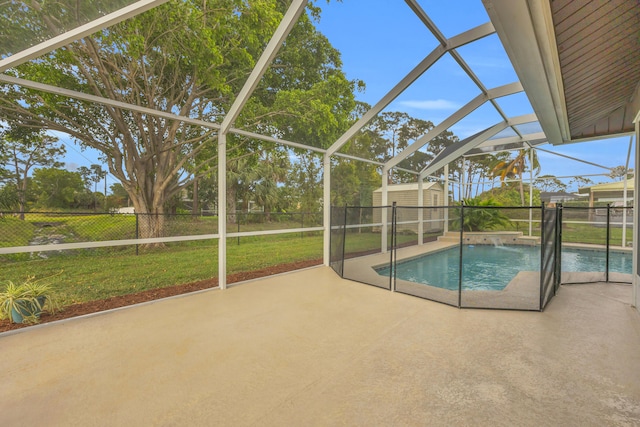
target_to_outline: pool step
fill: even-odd
[[[534,245],[539,244],[540,238],[535,236],[524,236],[522,232],[508,231],[504,232],[465,232],[464,237],[465,243],[476,244],[501,244],[508,245],[512,244],[519,245]],[[460,243],[460,233],[450,231],[441,236],[439,236],[437,240],[441,242],[454,243]]]
[[[454,232],[448,231],[442,236],[440,236],[436,239],[441,242],[459,242],[460,240],[460,233],[458,232]]]

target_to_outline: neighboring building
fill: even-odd
[[[414,207],[418,207],[418,183],[411,183],[407,184],[401,184],[389,185],[387,190],[388,194],[388,205],[392,205],[395,201],[397,206]],[[443,186],[439,183],[435,182],[425,182],[423,185],[423,206],[428,207],[445,206],[446,204]],[[428,209],[423,210],[424,232],[434,231],[443,229],[444,209]],[[397,221],[399,230],[404,230],[417,232],[418,209],[399,209]],[[378,188],[373,193],[373,206],[381,206],[382,202],[382,188]],[[378,224],[381,220],[381,209],[374,209],[373,216],[373,222]],[[407,224],[401,223],[415,221],[417,222]]]
[[[589,196],[589,206],[593,207],[595,202],[609,203],[615,206],[622,206],[624,202],[624,180],[605,184],[600,184],[588,187],[579,188],[579,193],[584,194]],[[630,204],[634,198],[634,179],[632,178],[627,179],[627,204]]]
[[[562,203],[579,199],[587,197],[587,195],[574,194],[565,192],[540,192],[540,200],[547,204],[553,204]]]
[[[123,214],[134,214],[135,212],[135,208],[133,207],[122,207],[112,210],[112,213]]]

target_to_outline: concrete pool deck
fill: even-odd
[[[631,286],[617,284],[565,285],[543,313],[487,310],[463,310],[341,279],[325,266],[236,285],[224,291],[212,290],[0,335],[2,378],[0,385],[0,426],[99,426],[128,425],[255,426],[409,425],[566,426],[640,425],[640,314],[629,306]]]

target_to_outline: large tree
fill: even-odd
[[[83,181],[79,173],[56,168],[42,168],[40,169],[35,169],[33,175],[33,191],[37,205],[43,208],[68,209],[78,205],[79,197],[86,194]]]
[[[628,171],[624,165],[620,165],[615,167],[611,169],[611,171],[608,176],[613,179],[616,180],[622,180],[631,173],[633,172],[633,169],[629,169]]]
[[[22,65],[11,72],[21,77],[138,105],[209,121],[221,121],[281,19],[287,2],[272,0],[253,1],[239,0],[175,0],[53,52],[31,63]],[[210,168],[216,157],[215,131],[114,107],[93,104],[11,85],[2,85],[0,111],[24,124],[68,133],[83,145],[99,150],[113,175],[121,181],[137,212],[163,214],[170,199],[195,178],[211,174]],[[310,14],[303,14],[278,56],[239,117],[237,126],[284,138],[300,140],[310,144],[325,145],[345,128],[349,112],[353,107],[353,82],[349,82],[340,70],[339,54],[315,28],[310,16],[318,12],[312,5]],[[228,140],[230,155],[242,156],[248,151],[259,149],[259,142],[231,134]],[[141,237],[162,236],[163,227],[162,216],[148,215],[141,217]]]
[[[29,181],[28,177],[34,167],[59,167],[63,165],[59,160],[66,152],[64,145],[58,143],[58,138],[48,135],[41,129],[34,129],[12,124],[0,134],[0,162],[4,164],[4,169],[8,172],[5,177],[5,185],[10,187],[6,189],[5,194],[14,194],[13,200],[16,202],[20,219],[24,219],[24,213],[26,209],[27,195]],[[12,186],[14,190],[9,190]]]
[[[378,160],[385,162],[391,159],[398,154],[411,143],[429,131],[434,126],[432,122],[415,118],[403,112],[383,112],[370,123],[369,128],[382,138],[377,141],[384,141],[383,146],[378,146],[377,150]],[[402,166],[406,168],[417,170],[424,166],[434,156],[418,151],[403,162]],[[388,183],[397,183],[409,180],[414,180],[416,177],[408,177],[405,173],[396,171],[389,174],[388,179]]]
[[[534,185],[538,189],[545,192],[561,192],[567,190],[567,185],[559,179],[553,175],[544,175],[538,177]]]
[[[103,170],[101,166],[97,164],[91,164],[89,168],[83,166],[79,167],[77,171],[79,172],[83,180],[88,191],[91,192],[93,200],[93,208],[95,212],[97,205],[96,196],[98,192],[97,187],[98,183],[107,176],[107,172]],[[105,183],[105,193],[103,196],[106,203],[106,180]],[[91,184],[93,184],[93,190],[91,190]],[[105,207],[106,210],[106,204]]]

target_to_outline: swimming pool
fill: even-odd
[[[462,290],[503,290],[520,271],[532,271],[536,272],[540,270],[540,246],[516,246],[464,245],[463,249]],[[396,279],[429,285],[451,290],[458,290],[459,282],[459,247],[454,247],[449,249],[398,262],[396,266]],[[562,253],[562,272],[605,272],[606,252],[563,247]],[[609,272],[632,273],[632,253],[610,252]],[[384,267],[375,270],[381,275],[389,276],[389,267]]]

